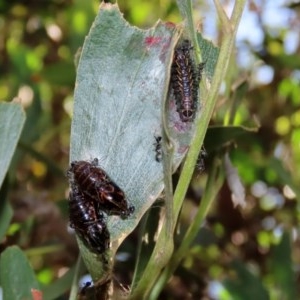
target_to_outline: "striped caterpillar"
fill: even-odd
[[[190,53],[190,51],[192,48],[191,44],[189,40],[184,40],[175,50],[171,73],[171,82],[177,107],[177,111],[179,115],[182,122],[190,122],[194,120],[197,108],[198,94],[199,85],[201,78],[202,73],[205,63],[200,64],[196,67]]]

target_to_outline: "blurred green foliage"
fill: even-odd
[[[270,34],[270,30],[258,23],[265,36],[258,50],[249,47],[254,58],[271,67],[274,73],[273,79],[267,84],[258,84],[255,79],[255,67],[245,70],[240,67],[233,56],[229,74],[224,83],[224,90],[220,96],[211,124],[220,126],[227,124],[233,104],[238,104],[231,124],[252,128],[259,124],[258,132],[236,137],[226,150],[230,149],[230,156],[246,188],[247,209],[241,210],[234,208],[231,199],[231,193],[225,183],[213,208],[209,213],[205,227],[201,229],[195,243],[161,295],[161,299],[182,299],[189,294],[195,299],[217,294],[216,299],[297,299],[299,294],[299,272],[300,254],[298,249],[300,210],[299,200],[300,192],[297,184],[300,180],[300,125],[299,44],[296,53],[288,54],[282,44],[289,31],[282,30],[279,36]],[[68,270],[74,266],[78,253],[76,241],[67,231],[68,218],[66,206],[67,182],[63,176],[68,165],[69,141],[73,94],[76,71],[74,61],[96,14],[99,2],[88,0],[7,1],[1,0],[0,5],[0,101],[9,101],[18,96],[26,112],[27,118],[18,147],[10,167],[8,181],[1,187],[9,190],[7,197],[13,208],[14,214],[6,237],[0,244],[0,251],[11,245],[18,245],[26,251],[35,250],[34,255],[27,255],[41,286],[45,286],[46,299],[53,299],[58,289],[51,295],[51,284],[57,287],[57,279],[69,276]],[[181,21],[175,2],[168,0],[161,1],[119,0],[119,6],[126,19],[134,25],[144,28],[151,27],[159,18],[176,24]],[[196,209],[204,186],[206,175],[195,176],[183,208],[181,230],[187,228]],[[136,242],[136,233],[123,244],[121,251],[131,255],[130,260],[117,262],[116,273],[122,282],[130,283]],[[72,281],[68,277],[59,288],[61,299],[66,299]],[[200,15],[205,16],[207,6],[200,2],[195,4],[195,19],[201,28],[201,20],[197,20],[200,4],[203,9]],[[207,132],[207,143],[219,142],[213,128]],[[225,149],[213,149],[209,154],[206,163],[208,171],[211,159]],[[249,83],[247,88],[239,94],[240,81]],[[253,5],[252,10],[260,18],[261,11]],[[221,40],[222,33],[219,29],[215,41]],[[294,24],[289,24],[292,30],[297,30]],[[288,8],[296,12],[297,6]]]

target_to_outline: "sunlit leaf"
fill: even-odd
[[[71,137],[71,161],[78,160],[90,160],[96,157],[100,159],[100,165],[109,175],[125,192],[129,202],[135,206],[135,213],[125,221],[115,216],[109,217],[109,227],[112,244],[112,251],[116,250],[121,241],[134,229],[142,216],[161,192],[163,188],[163,166],[155,160],[155,136],[161,135],[161,120],[163,101],[167,94],[169,82],[168,77],[172,51],[172,37],[175,31],[174,27],[158,22],[154,28],[143,31],[129,25],[122,17],[116,5],[102,4],[100,11],[83,46],[77,72],[74,109]],[[97,264],[85,249],[81,249],[89,270]]]
[[[33,271],[26,257],[18,247],[14,246],[8,248],[1,254],[0,261],[0,278],[1,286],[3,290],[3,299],[26,300],[32,299],[32,289],[36,289],[39,290],[39,287]]]
[[[0,105],[0,141],[3,141],[0,145],[0,186],[1,186],[13,155],[21,133],[24,124],[25,118],[24,112],[20,104],[14,103],[5,103],[1,102]]]
[[[6,233],[13,215],[13,211],[11,205],[8,201],[7,197],[8,185],[8,180],[5,180],[0,190],[0,200],[1,198],[0,205],[0,241],[2,240]]]

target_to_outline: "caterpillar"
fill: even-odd
[[[192,48],[191,44],[189,40],[185,40],[175,49],[174,56],[171,71],[171,85],[173,89],[175,99],[177,107],[177,111],[179,115],[182,122],[190,122],[194,120],[197,108],[198,93],[199,85],[202,76],[202,72],[204,68],[205,63],[201,63],[196,67],[190,53],[190,51]]]

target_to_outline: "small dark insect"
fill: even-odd
[[[191,44],[189,40],[184,40],[182,44],[175,49],[174,57],[172,66],[171,77],[171,82],[174,93],[175,98],[177,107],[177,111],[179,115],[182,122],[191,122],[195,118],[195,114],[197,109],[197,105],[199,84],[201,79],[201,75],[204,67],[204,63],[199,64],[198,69],[195,65],[191,56],[190,51],[192,48]]]
[[[206,150],[203,145],[202,147],[199,154],[197,161],[196,168],[199,173],[202,173],[205,169],[205,162],[204,164],[205,159],[208,155]]]
[[[161,162],[162,158],[162,152],[161,143],[162,137],[160,136],[154,136],[155,140],[154,147],[155,145],[155,153],[156,151],[155,159],[157,162]]]
[[[86,161],[73,161],[70,168],[67,173],[72,185],[77,185],[84,195],[91,198],[95,200],[95,204],[99,210],[103,210],[109,214],[114,215],[119,215],[124,218],[128,217],[128,216],[134,212],[134,206],[128,205],[124,192],[113,182],[105,172],[105,171],[98,167],[98,159],[95,158],[91,163]]]
[[[82,241],[92,252],[100,254],[104,252],[109,248],[110,236],[107,228],[105,222],[104,216],[102,212],[97,212],[94,206],[94,201],[91,201],[85,197],[85,196],[77,187],[73,187],[70,192],[69,197],[69,211],[70,225],[75,231]]]
[[[86,295],[87,290],[92,286],[92,282],[90,281],[86,281],[88,282],[85,282],[79,293],[79,295],[83,296]]]

